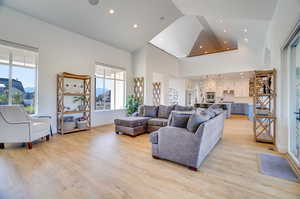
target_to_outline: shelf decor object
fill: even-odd
[[[84,130],[90,129],[91,125],[91,77],[88,75],[78,75],[64,72],[57,75],[57,113],[58,133],[62,134],[74,132]],[[80,124],[75,125],[75,127],[70,127],[69,123],[65,125],[64,123],[69,116],[74,116],[75,114],[80,120]],[[75,108],[68,107],[66,101],[70,101],[68,103],[74,106],[79,101],[79,105]],[[73,98],[73,100],[67,100],[67,98]],[[84,123],[87,125],[82,125]]]
[[[273,70],[257,71],[254,72],[254,77],[253,100],[254,126],[253,124],[254,132],[254,137],[256,142],[261,142],[275,144],[276,128],[276,71],[274,68]]]

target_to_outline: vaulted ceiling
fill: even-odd
[[[88,2],[92,0],[0,0],[1,5],[6,6],[49,23],[96,40],[101,41],[116,47],[130,51],[134,51],[142,47],[149,42],[173,55],[177,57],[182,57],[195,56],[203,54],[207,51],[229,50],[234,49],[242,42],[252,48],[262,48],[264,43],[269,23],[272,17],[277,4],[277,0],[99,0],[99,3],[93,6]]]
[[[269,24],[271,20],[277,4],[277,0],[208,0],[173,0],[174,3],[179,10],[186,16],[191,16],[184,20],[180,18],[149,42],[154,45],[177,57],[186,57],[204,55],[210,53],[222,52],[224,51],[237,49],[239,44],[247,45],[249,48],[258,49],[262,49],[264,44]],[[187,30],[187,24],[191,24],[192,20],[195,25]],[[197,37],[188,35],[194,33],[199,30]],[[170,45],[174,46],[170,51]],[[191,46],[186,46],[187,42]],[[181,35],[186,32],[185,36]],[[185,24],[181,22],[185,20]]]
[[[2,0],[2,5],[9,7],[28,15],[32,16],[41,20],[58,26],[73,32],[75,32],[96,40],[101,41],[119,48],[132,51],[142,47],[157,34],[183,14],[175,7],[171,0],[100,0],[98,4],[93,7],[88,0]],[[133,28],[134,24],[137,24],[137,28]],[[111,8],[114,12],[112,15]]]

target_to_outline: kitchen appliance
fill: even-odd
[[[215,99],[216,93],[214,92],[206,92],[206,102],[209,103],[215,103]]]

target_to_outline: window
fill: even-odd
[[[18,44],[10,45],[6,45],[0,44],[0,105],[6,105],[17,104],[24,105],[25,109],[29,114],[35,114],[36,90],[36,81],[37,57],[38,55],[37,50],[28,50],[23,46],[19,48],[15,46]]]
[[[126,74],[124,70],[106,66],[100,64],[96,64],[95,81],[95,109],[98,110],[108,110],[123,109],[125,104],[125,92],[126,86],[125,76]]]

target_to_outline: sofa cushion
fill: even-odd
[[[212,110],[214,111],[216,115],[218,115],[223,112],[225,111],[221,108],[217,108]]]
[[[152,118],[148,120],[148,126],[160,126],[162,127],[167,126],[168,120],[169,119],[161,118]]]
[[[174,108],[174,106],[168,106],[160,105],[158,109],[158,116],[159,118],[163,118],[168,119],[169,116],[171,112]]]
[[[209,109],[205,110],[205,112],[207,112],[209,114],[210,118],[214,118],[216,115],[215,111],[212,109],[207,108]]]
[[[191,106],[185,106],[175,105],[175,111],[192,111],[193,109],[193,107]]]
[[[146,106],[145,104],[144,109],[143,116],[146,117],[153,117],[153,118],[157,117],[157,113],[158,107],[156,106]]]
[[[197,130],[199,126],[200,125],[205,122],[209,120],[210,118],[209,114],[205,111],[200,111],[202,112],[195,113],[192,115],[190,117],[188,121],[187,126],[188,131],[195,133]]]
[[[158,131],[155,131],[151,133],[150,138],[150,142],[153,144],[158,144]]]
[[[144,105],[140,105],[138,108],[138,112],[137,110],[138,115],[136,115],[142,117],[144,114]]]
[[[134,128],[135,127],[142,126],[146,126],[148,121],[151,118],[143,117],[125,117],[123,118],[115,119],[115,125],[117,125],[121,126]]]
[[[176,112],[172,112],[172,116],[171,125],[172,127],[185,128],[187,127],[187,125],[189,118],[191,114],[180,113]]]

